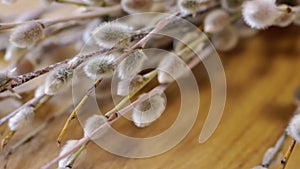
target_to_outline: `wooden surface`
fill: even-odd
[[[300,83],[300,32],[299,27],[290,27],[285,29],[273,28],[265,31],[250,39],[243,40],[236,49],[230,52],[220,54],[225,70],[228,87],[228,93],[225,111],[221,122],[213,136],[204,144],[198,144],[198,137],[210,105],[210,84],[204,68],[200,65],[195,70],[201,94],[201,109],[194,126],[185,139],[173,149],[161,155],[145,159],[132,159],[115,156],[101,149],[93,143],[88,146],[86,155],[82,162],[76,164],[75,168],[80,169],[188,169],[196,168],[203,169],[248,169],[259,164],[266,149],[273,145],[284,129],[295,108],[293,104],[293,91]],[[67,117],[67,114],[56,120],[33,140],[13,153],[8,163],[8,169],[35,169],[52,159],[58,154],[60,149],[55,142],[57,135]],[[129,121],[122,119],[113,126],[123,133],[132,136],[149,136],[157,134],[169,127],[176,117],[176,111],[180,105],[179,92],[174,84],[167,91],[169,107],[160,120],[148,128],[138,129]],[[300,147],[298,144],[286,169],[300,169]],[[50,112],[56,111],[52,103],[38,112],[37,122],[40,122],[50,116]],[[82,130],[78,122],[72,122],[72,131],[67,134],[68,139],[81,138]],[[2,151],[0,158],[0,168],[4,164]],[[21,138],[22,134],[17,134],[12,143]]]

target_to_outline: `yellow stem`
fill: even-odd
[[[12,138],[16,132],[17,131],[11,131],[7,134],[9,135],[6,135],[4,139],[2,140],[1,145],[1,149],[4,149],[8,143]]]
[[[75,162],[82,152],[84,150],[85,150],[86,147],[89,142],[88,140],[87,142],[82,145],[81,146],[74,154],[72,159],[68,165],[65,167],[72,168]]]
[[[296,145],[296,140],[293,140],[293,141],[289,148],[285,154],[283,160],[281,162],[282,166],[281,169],[285,169],[287,164],[294,149]]]
[[[82,107],[89,97],[90,95],[94,90],[100,83],[102,80],[101,78],[97,80],[94,84],[87,92],[85,95],[78,104],[70,115],[65,123],[63,128],[60,133],[57,139],[58,144],[61,144],[61,142],[66,133],[71,121],[77,117],[77,113],[81,110]]]

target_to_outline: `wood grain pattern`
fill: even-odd
[[[191,168],[208,169],[248,169],[259,164],[265,150],[273,145],[284,129],[295,108],[292,102],[294,89],[300,84],[300,73],[299,69],[300,61],[300,32],[299,27],[274,28],[264,31],[251,39],[243,40],[235,50],[227,53],[219,53],[224,65],[228,87],[228,91],[226,107],[221,123],[212,137],[204,144],[198,144],[198,137],[210,105],[210,85],[206,72],[202,65],[197,66],[194,71],[197,78],[201,95],[201,108],[195,124],[185,139],[173,149],[159,156],[143,159],[132,159],[120,157],[111,154],[103,150],[93,143],[88,146],[84,160],[76,164],[75,168],[82,169],[183,169]],[[13,153],[8,163],[8,169],[36,169],[56,156],[60,149],[56,144],[55,140],[67,116],[67,114],[56,120],[33,140]],[[157,134],[167,129],[172,123],[176,117],[176,113],[180,105],[179,92],[175,84],[167,90],[168,108],[160,120],[148,128],[138,129],[128,120],[122,119],[115,124],[115,128],[126,135],[143,137]],[[52,104],[39,111],[36,125],[50,116],[49,112],[58,111],[53,104],[59,104],[52,100]],[[300,169],[299,159],[300,153],[300,147],[298,144],[286,169]],[[71,126],[72,130],[67,135],[68,139],[81,138],[82,130],[78,122],[73,122]],[[0,154],[0,167],[4,165],[3,152]],[[21,138],[22,134],[18,133],[12,143]],[[102,107],[106,110],[110,105]]]

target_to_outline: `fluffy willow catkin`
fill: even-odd
[[[22,108],[16,115],[9,119],[8,124],[8,126],[11,131],[16,131],[20,128],[21,128],[32,121],[34,116],[35,110],[35,108],[31,106],[27,106],[27,107]]]
[[[111,55],[107,55],[109,56],[97,56],[90,59],[86,62],[83,68],[84,72],[85,72],[86,76],[94,80],[94,79],[99,78],[103,78],[110,77],[113,73],[115,69],[115,56]]]
[[[62,65],[51,71],[47,77],[45,85],[45,93],[49,95],[53,95],[60,91],[63,88],[68,85],[71,80],[73,76],[73,69],[71,68],[67,65]]]
[[[44,37],[44,27],[41,23],[37,22],[30,22],[23,25],[18,26],[12,33],[10,37],[10,42],[15,46],[21,48],[26,48],[30,47],[36,43],[39,40]]]
[[[230,17],[228,13],[225,10],[221,9],[215,9],[217,10],[212,10],[212,11],[208,13],[204,20],[204,31],[208,33],[214,33],[219,32],[225,28],[230,22]]]
[[[106,22],[108,23],[103,23],[97,27],[92,31],[92,36],[93,38],[99,46],[109,49],[115,47],[123,47],[127,45],[131,39],[132,32],[132,28],[127,25],[123,23],[115,22]]]
[[[133,77],[142,70],[144,62],[147,58],[147,57],[143,52],[142,50],[136,50],[128,55],[119,65],[117,69],[118,75],[121,79],[131,78]]]
[[[84,136],[86,137],[90,137],[91,133],[99,127],[107,122],[107,118],[105,116],[101,115],[92,115],[92,116],[88,118],[84,126]],[[96,133],[92,138],[94,139],[98,139],[108,130],[107,126],[104,126],[101,130]]]
[[[300,143],[300,114],[298,114],[294,116],[291,120],[288,126],[287,131],[288,134],[299,143]]]
[[[273,24],[277,17],[279,17],[280,13],[276,5],[276,0],[252,0],[250,1],[245,1],[242,6],[242,12],[245,22],[253,28],[259,29],[263,29],[273,25]]]
[[[178,58],[174,56],[168,56],[170,57],[165,57],[159,64],[158,68],[159,70],[158,75],[158,79],[159,83],[169,83],[173,82],[173,79],[176,79],[180,77],[185,74],[186,70],[186,66],[183,61],[182,61]]]
[[[62,159],[58,162],[58,169],[69,169],[69,167],[66,167],[71,161],[73,158],[73,154],[71,154]],[[77,144],[78,140],[68,140],[66,144],[63,147],[59,155],[62,155],[69,151],[71,149]],[[85,149],[79,156],[79,159],[81,159],[85,153]]]
[[[137,105],[134,110],[132,115],[132,119],[135,125],[142,128],[148,126],[152,123],[159,118],[164,111],[166,106],[166,101],[165,97],[161,94],[155,94],[157,95],[149,96],[151,97],[147,100]]]
[[[129,95],[129,94],[140,86],[143,82],[144,77],[140,75],[138,75],[134,77],[129,79],[125,79],[118,82],[117,93],[117,95],[121,96],[125,96]]]

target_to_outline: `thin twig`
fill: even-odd
[[[284,156],[283,160],[281,162],[282,166],[281,169],[285,169],[287,164],[294,149],[296,145],[296,140],[293,140],[290,146]]]
[[[31,72],[12,78],[13,79],[6,84],[0,87],[0,93],[5,91],[16,87],[22,85],[22,84],[40,76],[56,68],[57,67],[68,63],[74,59],[78,59],[79,60],[75,63],[77,64],[72,67],[76,68],[77,67],[87,59],[93,56],[98,55],[104,52],[104,51],[108,51],[105,49],[99,49],[99,50],[91,52],[87,54],[78,54],[80,55],[73,57],[75,58],[70,58],[65,60],[51,65],[41,69]],[[0,125],[2,124],[0,119]]]
[[[90,19],[102,16],[120,11],[121,11],[121,9],[120,5],[114,5],[116,6],[109,7],[99,8],[91,12],[87,12],[85,13],[72,16],[68,16],[59,18],[49,19],[43,19],[28,21],[21,22],[5,23],[0,23],[0,30],[9,29],[13,28],[20,25],[35,21],[36,22],[38,22],[44,25],[45,27],[53,25],[58,23],[63,22],[74,20],[77,20]]]
[[[135,50],[140,48],[144,48],[144,47],[148,41],[152,38],[153,35],[157,34],[166,26],[177,18],[177,15],[180,13],[175,13],[165,18],[158,22],[158,23],[155,28],[151,31],[145,36],[140,40],[132,46],[125,52],[121,55],[119,56],[117,61],[120,62],[125,58],[131,53]]]

